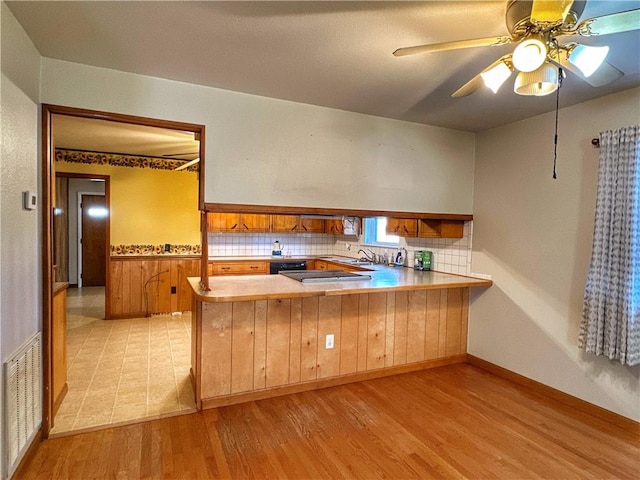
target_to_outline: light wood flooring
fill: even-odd
[[[104,287],[89,287],[79,289],[75,288],[68,289],[67,314],[67,379],[68,391],[56,415],[52,435],[84,430],[106,425],[116,424],[195,410],[193,389],[189,378],[191,317],[189,313],[176,315],[158,315],[147,318],[104,321]]]
[[[637,478],[640,473],[640,438],[637,428],[626,429],[467,364],[454,365],[227,407],[52,440],[42,443],[20,478],[62,479],[109,478],[264,478],[275,479],[404,478],[599,479]]]

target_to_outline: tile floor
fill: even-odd
[[[104,321],[104,287],[86,287],[81,289],[73,288],[68,289],[67,322],[67,346],[68,392],[56,415],[52,435],[148,418],[195,411],[194,394],[189,377],[191,317],[190,313],[174,315],[159,315],[146,318]]]

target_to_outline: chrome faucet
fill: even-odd
[[[359,249],[357,253],[362,253],[366,259],[367,260],[373,263],[376,263],[376,255],[370,250]]]

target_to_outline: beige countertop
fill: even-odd
[[[196,277],[188,278],[198,300],[205,302],[249,301],[282,298],[340,295],[394,291],[472,287],[487,287],[493,285],[491,280],[477,278],[432,271],[418,271],[404,267],[390,267],[379,265],[367,265],[367,274],[371,275],[371,279],[342,281],[330,281],[303,283],[281,275],[255,275],[215,276],[209,277],[209,292],[200,288],[200,279]]]

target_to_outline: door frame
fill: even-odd
[[[105,196],[105,203],[110,211],[110,176],[101,174],[90,174],[70,172],[55,172],[54,177],[84,179],[97,179],[104,180],[105,185],[104,190],[104,194],[93,192],[86,192],[80,191],[76,193],[81,195],[85,194],[100,195]],[[110,222],[111,214],[106,219],[106,248],[104,258],[106,268],[109,264],[110,248]],[[109,289],[109,282],[110,280],[107,268],[105,280],[105,318],[110,318],[110,307],[107,301]],[[68,242],[74,241],[78,245],[78,249],[76,257],[78,264],[78,275],[80,275],[81,265],[80,267],[81,252],[79,242],[80,231],[77,235],[73,240],[69,238]],[[78,204],[78,214],[75,220],[80,230],[81,226],[81,215]],[[78,286],[80,289],[80,282]]]
[[[109,213],[106,219],[106,232],[105,237],[107,246],[110,246],[110,210],[109,196],[107,196],[107,184],[105,184],[105,194],[93,192],[88,192],[78,191],[76,200],[78,209],[77,212],[77,236],[76,240],[77,250],[77,260],[78,288],[82,288],[83,259],[83,255],[82,230],[83,229],[82,198],[85,195],[104,196],[106,208],[108,209]],[[110,254],[110,248],[107,248],[105,258],[105,318],[110,318],[110,308],[107,312],[108,297],[107,292],[110,292],[108,283],[109,278],[108,271],[108,262]]]
[[[196,124],[129,115],[48,104],[42,104],[41,109],[42,154],[41,173],[42,182],[41,189],[42,235],[41,239],[42,261],[42,331],[43,387],[42,424],[41,431],[44,438],[48,438],[53,422],[52,414],[53,409],[52,366],[53,361],[52,324],[54,276],[53,271],[53,207],[55,200],[52,196],[55,174],[54,164],[55,158],[52,119],[53,115],[63,115],[87,118],[191,132],[193,132],[199,142],[198,207],[201,212],[201,233],[202,245],[201,266],[206,272],[207,260],[207,245],[206,224],[202,223],[206,218],[204,196],[205,158],[205,125]],[[109,266],[107,262],[107,283],[109,280]],[[111,249],[108,242],[107,249]]]

